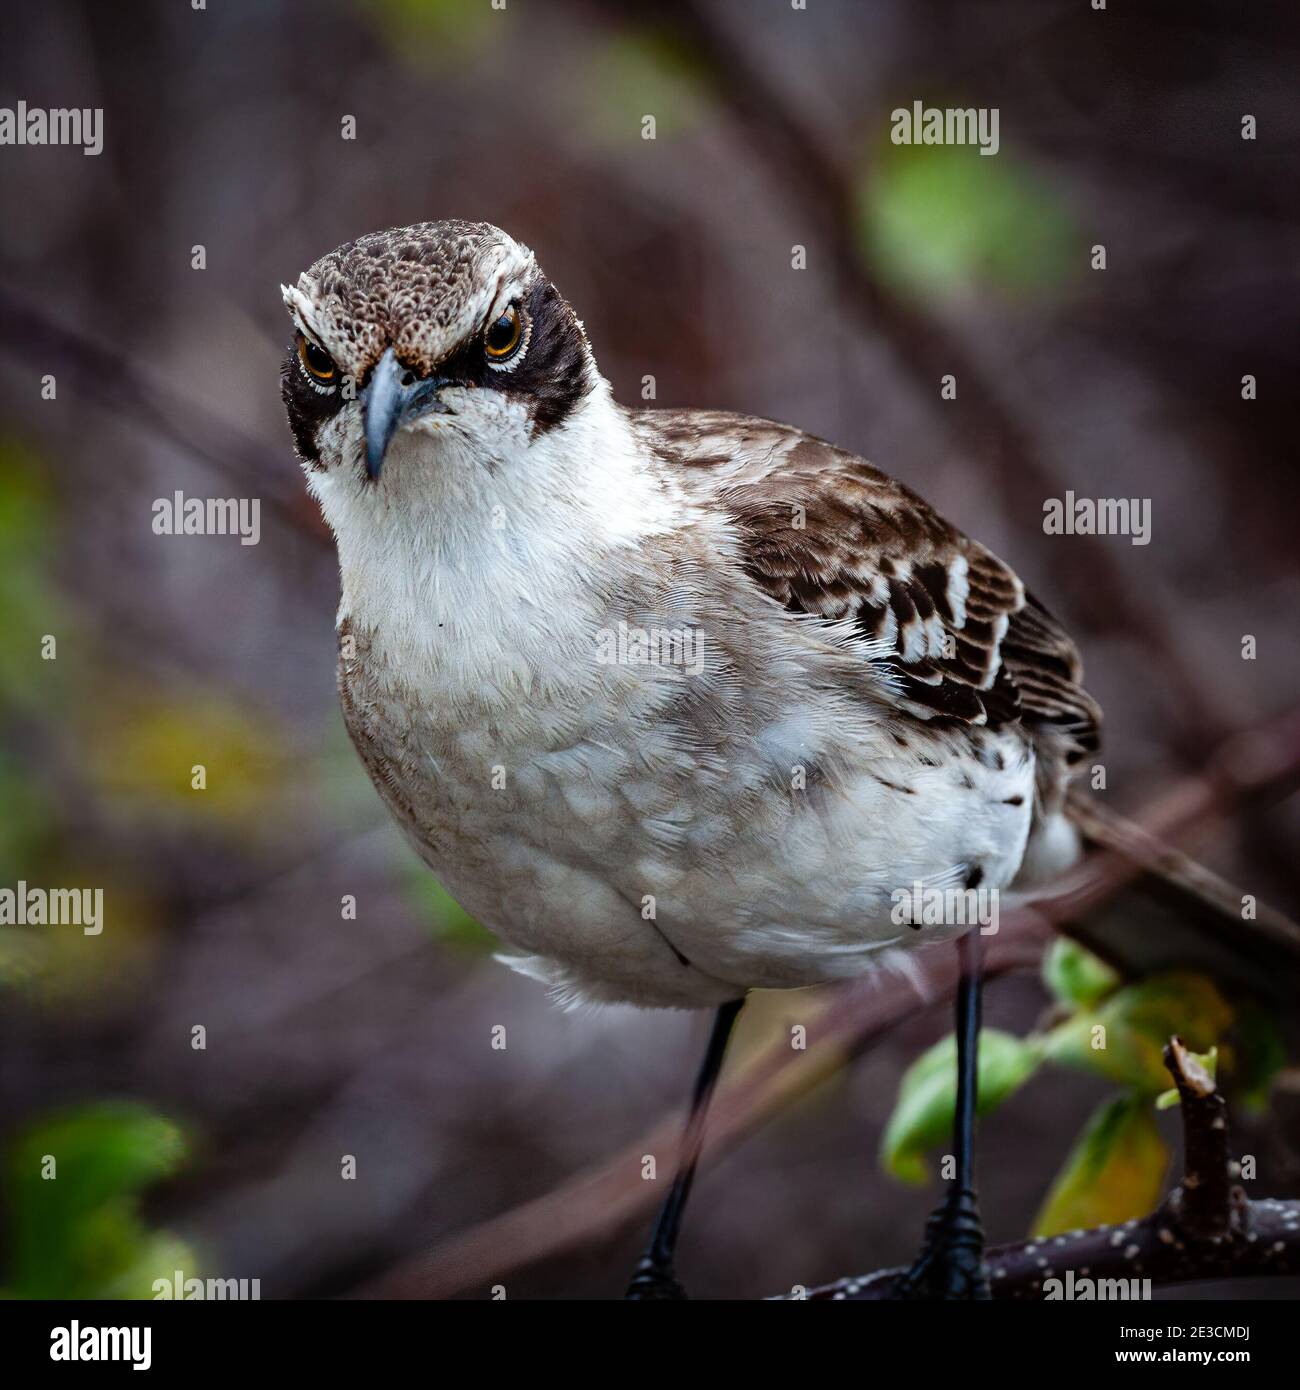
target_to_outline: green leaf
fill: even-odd
[[[920,1185],[929,1176],[923,1154],[950,1140],[956,1101],[956,1039],[950,1035],[926,1051],[907,1071],[901,1081],[898,1099],[882,1140],[880,1158],[882,1166],[900,1181]],[[1041,1062],[1038,1041],[986,1029],[980,1034],[978,1114],[990,1113],[1027,1080]]]
[[[8,1295],[25,1298],[151,1298],[153,1281],[180,1269],[197,1272],[192,1252],[172,1236],[148,1230],[138,1216],[138,1194],[143,1188],[175,1172],[186,1149],[178,1127],[142,1106],[126,1103],[105,1103],[66,1110],[46,1118],[14,1141],[5,1165],[4,1180],[11,1225]]]
[[[1257,1004],[1247,1004],[1240,1009],[1233,1031],[1233,1051],[1235,1079],[1239,1090],[1235,1100],[1257,1114],[1266,1107],[1273,1080],[1287,1064],[1287,1051],[1284,1039],[1273,1017]]]
[[[1220,1041],[1233,1021],[1233,1012],[1213,983],[1203,976],[1182,972],[1151,977],[1120,989],[1093,1010],[1083,1010],[1053,1029],[1046,1040],[1046,1057],[1052,1061],[1092,1071],[1153,1096],[1168,1088],[1169,1077],[1162,1060],[1164,1047],[1172,1035],[1181,1037],[1192,1051],[1207,1052]]]
[[[1148,1214],[1158,1202],[1169,1160],[1169,1150],[1160,1136],[1148,1096],[1132,1093],[1106,1101],[1094,1114],[1061,1169],[1032,1226],[1034,1237],[1045,1237],[1104,1224],[1119,1224]]]
[[[971,145],[889,145],[883,147],[869,175],[862,180],[859,201],[859,233],[865,257],[889,283],[919,296],[956,298],[988,288],[1012,297],[1031,297],[1064,282],[1082,261],[1083,249],[1058,197],[1047,183],[1005,146],[995,158],[985,158]]]
[[[1053,940],[1044,958],[1042,970],[1045,985],[1059,1002],[1079,1008],[1096,1004],[1120,986],[1122,979],[1109,965],[1069,938],[1058,936]]]

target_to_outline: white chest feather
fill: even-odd
[[[718,1003],[752,986],[800,985],[861,971],[886,946],[911,944],[923,935],[890,919],[894,890],[918,880],[956,886],[976,867],[990,888],[1009,883],[1023,855],[1032,798],[1033,758],[1019,735],[988,736],[982,752],[936,741],[920,728],[905,748],[880,709],[836,694],[844,676],[833,655],[795,632],[786,616],[708,564],[709,536],[663,482],[630,455],[624,438],[596,411],[576,427],[495,466],[460,454],[456,439],[401,435],[389,455],[382,492],[345,477],[316,484],[338,538],[342,571],[340,688],[349,729],[381,793],[426,861],[469,911],[525,954],[516,964],[573,996],[683,1006]],[[696,644],[641,649],[625,635],[636,632],[694,634]]]

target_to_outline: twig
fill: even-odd
[[[1209,1073],[1176,1037],[1164,1049],[1164,1062],[1176,1082],[1184,1124],[1184,1172],[1181,1207],[1182,1225],[1199,1240],[1214,1240],[1228,1233],[1232,1224],[1232,1190],[1229,1171],[1226,1104]]]
[[[303,504],[304,492],[294,490],[289,442],[279,451],[226,422],[166,384],[153,369],[120,348],[110,351],[84,332],[60,322],[0,285],[1,349],[25,364],[35,358],[56,364],[80,385],[88,399],[181,450],[213,472],[262,498],[273,516],[319,545],[329,544],[328,533],[313,507]]]
[[[989,1252],[987,1259],[995,1299],[1036,1300],[1052,1297],[1095,1297],[1098,1280],[1149,1280],[1152,1286],[1211,1279],[1300,1274],[1300,1201],[1248,1200],[1234,1181],[1234,1168],[1229,1158],[1226,1107],[1211,1077],[1176,1037],[1165,1048],[1164,1059],[1179,1092],[1186,1155],[1183,1181],[1154,1212],[1140,1220],[1008,1245]],[[857,1278],[843,1279],[800,1296],[815,1300],[866,1301],[888,1298],[900,1270],[884,1270]],[[1080,1283],[1084,1279],[1092,1282],[1085,1295]],[[1049,1280],[1060,1281],[1058,1288],[1047,1287]]]

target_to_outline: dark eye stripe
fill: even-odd
[[[310,467],[322,467],[316,441],[317,433],[326,421],[337,414],[343,403],[343,398],[335,383],[319,383],[303,362],[301,339],[289,344],[281,369],[281,389],[289,424],[300,456]]]
[[[531,415],[534,434],[544,433],[562,423],[596,382],[589,373],[582,333],[572,312],[549,282],[541,282],[532,289],[524,306],[526,352],[517,351],[506,371],[482,354],[484,385],[510,393],[525,403]]]

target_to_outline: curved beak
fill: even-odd
[[[450,411],[437,396],[438,389],[449,384],[449,379],[438,376],[421,378],[400,363],[391,347],[386,349],[373,369],[366,385],[358,394],[362,403],[367,473],[371,480],[378,479],[391,440],[401,426],[424,413]]]

